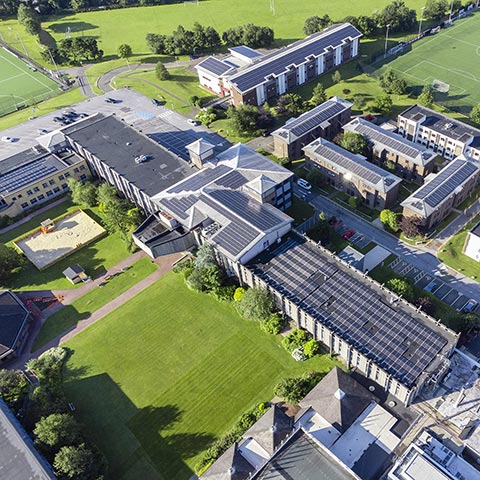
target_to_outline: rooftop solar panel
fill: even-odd
[[[217,179],[231,170],[230,168],[224,165],[220,165],[215,168],[205,168],[178,184],[168,189],[168,193],[177,193],[189,191],[198,191],[203,187],[213,182]]]
[[[232,68],[232,67],[224,62],[213,57],[209,57],[197,65],[197,69],[200,67],[206,70],[215,75],[219,76],[223,74]]]
[[[56,172],[59,168],[48,162],[48,158],[44,158],[23,166],[4,175],[0,176],[0,192],[13,192],[38,181],[45,177],[47,177]]]

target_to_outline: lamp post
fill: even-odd
[[[386,27],[386,32],[385,45],[384,58],[386,58],[388,46],[388,39],[390,24],[387,24]]]
[[[421,9],[421,16],[419,26],[418,36],[422,35],[421,34],[421,30],[423,18],[424,10],[425,10],[425,6],[424,5]]]
[[[451,5],[449,17],[449,21],[451,24],[451,21],[453,13],[454,0],[452,0]]]

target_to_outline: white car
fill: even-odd
[[[299,178],[297,181],[297,185],[303,189],[309,191],[313,188],[312,187],[310,183],[304,179],[303,178]]]
[[[7,136],[5,136],[1,137],[1,139],[2,141],[7,143],[11,143],[15,142],[15,139],[11,137]]]
[[[196,126],[200,125],[199,124],[199,122],[195,120],[191,119],[188,119],[187,122],[189,125]]]

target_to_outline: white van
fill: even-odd
[[[302,178],[299,178],[297,181],[297,185],[302,188],[309,191],[313,188],[312,187],[309,182]]]

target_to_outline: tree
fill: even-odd
[[[210,243],[205,242],[198,248],[195,263],[195,269],[205,269],[217,265],[217,263],[214,250]]]
[[[324,29],[333,23],[331,19],[328,15],[324,15],[323,17],[315,16],[310,17],[306,19],[303,28],[305,35],[310,35],[320,31]]]
[[[311,336],[308,332],[302,329],[296,329],[291,332],[282,340],[282,344],[287,351],[292,352],[298,348],[301,348],[309,339],[310,341]]]
[[[428,108],[432,108],[434,101],[434,92],[433,88],[429,85],[425,85],[417,99],[418,103]]]
[[[358,206],[358,198],[355,196],[350,196],[348,200],[348,203],[352,208],[356,209]]]
[[[470,113],[470,119],[475,123],[480,126],[480,103],[475,106],[472,109]]]
[[[237,305],[240,314],[245,318],[249,320],[257,320],[262,321],[267,319],[270,317],[273,306],[273,301],[268,291],[261,288],[254,287],[247,290]]]
[[[258,26],[251,24],[241,26],[233,27],[225,31],[222,35],[222,39],[227,46],[234,46],[242,44],[253,48],[268,47],[274,42],[274,33],[272,29],[267,27]]]
[[[290,377],[282,380],[275,386],[273,391],[274,395],[278,396],[288,402],[292,404],[297,404],[305,395],[303,388],[303,383],[301,377]]]
[[[41,30],[41,23],[38,15],[35,10],[23,3],[21,3],[18,8],[17,17],[20,24],[24,26],[28,34],[33,35],[38,35]]]
[[[195,116],[196,120],[201,122],[203,125],[207,126],[207,127],[217,119],[217,115],[213,107],[208,107],[208,108],[200,110],[198,114]]]
[[[242,299],[246,291],[245,288],[241,287],[237,287],[234,294],[234,301],[236,302],[240,302]]]
[[[22,372],[17,370],[12,370],[0,369],[0,398],[6,402],[11,407],[16,403],[21,401],[28,391],[29,384]]]
[[[279,97],[277,102],[276,111],[278,115],[296,116],[302,114],[305,109],[304,101],[300,95],[295,93],[288,93]]]
[[[394,94],[401,95],[405,93],[407,88],[407,84],[405,80],[400,78],[393,70],[389,68],[380,76],[380,85],[385,92],[389,94]]]
[[[91,207],[97,204],[97,188],[90,182],[86,182],[82,183],[70,177],[67,182],[68,187],[69,187],[73,203],[77,205],[82,205],[87,207]]]
[[[58,47],[58,54],[66,60],[72,63],[76,63],[80,61],[98,60],[102,58],[103,54],[102,50],[98,48],[98,44],[96,38],[82,37],[75,37],[73,38],[65,38],[60,41]]]
[[[38,16],[34,16],[25,20],[24,26],[26,31],[29,35],[39,35],[41,31],[41,24],[40,20]]]
[[[449,4],[447,0],[427,0],[425,4],[423,15],[424,19],[429,20],[433,20],[437,21],[442,19],[446,14],[448,7],[449,9]]]
[[[111,202],[115,202],[118,198],[115,188],[107,183],[104,182],[99,185],[97,189],[97,201],[99,205],[105,205]]]
[[[251,105],[241,105],[237,107],[230,106],[227,110],[227,116],[231,121],[232,130],[239,135],[249,135],[255,133],[258,129],[257,123],[259,116],[259,112],[257,108]]]
[[[328,240],[330,233],[330,227],[327,216],[323,211],[319,213],[318,223],[317,221],[316,225],[312,228],[311,234],[315,240],[324,241]]]
[[[308,341],[303,345],[303,351],[304,355],[308,358],[310,358],[317,354],[319,350],[319,346],[317,341],[314,339],[312,339]]]
[[[338,84],[342,79],[342,78],[341,74],[339,70],[336,70],[332,75],[332,80],[334,84]]]
[[[132,56],[132,49],[130,45],[128,44],[121,44],[118,48],[118,56],[121,58],[127,59]]]
[[[40,421],[36,423],[35,428],[33,432],[36,436],[35,443],[39,446],[49,451],[59,450],[62,446],[72,445],[79,441],[80,437],[80,428],[76,420],[71,415],[58,413],[43,417]]]
[[[402,279],[396,278],[392,278],[386,282],[386,287],[395,293],[404,298],[408,300],[413,299],[414,293],[413,286],[407,281]]]
[[[200,108],[202,104],[201,98],[196,95],[192,95],[189,99],[189,103],[195,107]]]
[[[374,18],[362,15],[358,17],[356,26],[364,35],[368,37],[372,35],[376,30],[377,28],[377,24]]]
[[[375,98],[374,102],[374,106],[375,110],[384,115],[388,114],[391,110],[393,106],[393,102],[391,96],[387,94],[383,94],[385,95],[380,95]]]
[[[415,305],[421,309],[424,312],[429,315],[433,315],[435,311],[435,306],[429,296],[419,297],[415,302]]]
[[[380,221],[390,229],[395,232],[399,231],[397,214],[389,209],[385,209],[380,212]]]
[[[170,74],[164,64],[160,61],[158,61],[155,68],[156,76],[158,80],[162,81],[170,79]]]
[[[2,243],[0,246],[0,284],[5,285],[8,279],[18,270],[22,268],[25,264],[25,258],[20,254],[13,247],[9,247]]]
[[[56,474],[72,480],[97,480],[105,474],[106,470],[106,461],[97,453],[95,453],[84,444],[76,446],[63,446],[55,456],[53,464]]]
[[[278,313],[274,313],[266,320],[261,323],[261,328],[267,333],[276,335],[282,331],[284,327],[286,322],[284,318]]]
[[[360,154],[366,156],[368,152],[368,143],[365,137],[361,134],[353,132],[345,132],[342,137],[339,143],[341,147],[351,152],[356,154]]]
[[[425,224],[422,218],[418,216],[403,216],[399,224],[400,228],[407,238],[413,239],[422,236],[424,233],[425,228]]]
[[[391,4],[387,5],[377,16],[377,22],[380,28],[385,28],[388,24],[391,32],[404,32],[412,30],[416,25],[417,21],[416,11],[408,8],[403,0],[394,0]]]
[[[317,106],[323,103],[327,100],[327,96],[323,86],[320,82],[314,88],[312,94],[312,96],[309,102],[312,106]]]

